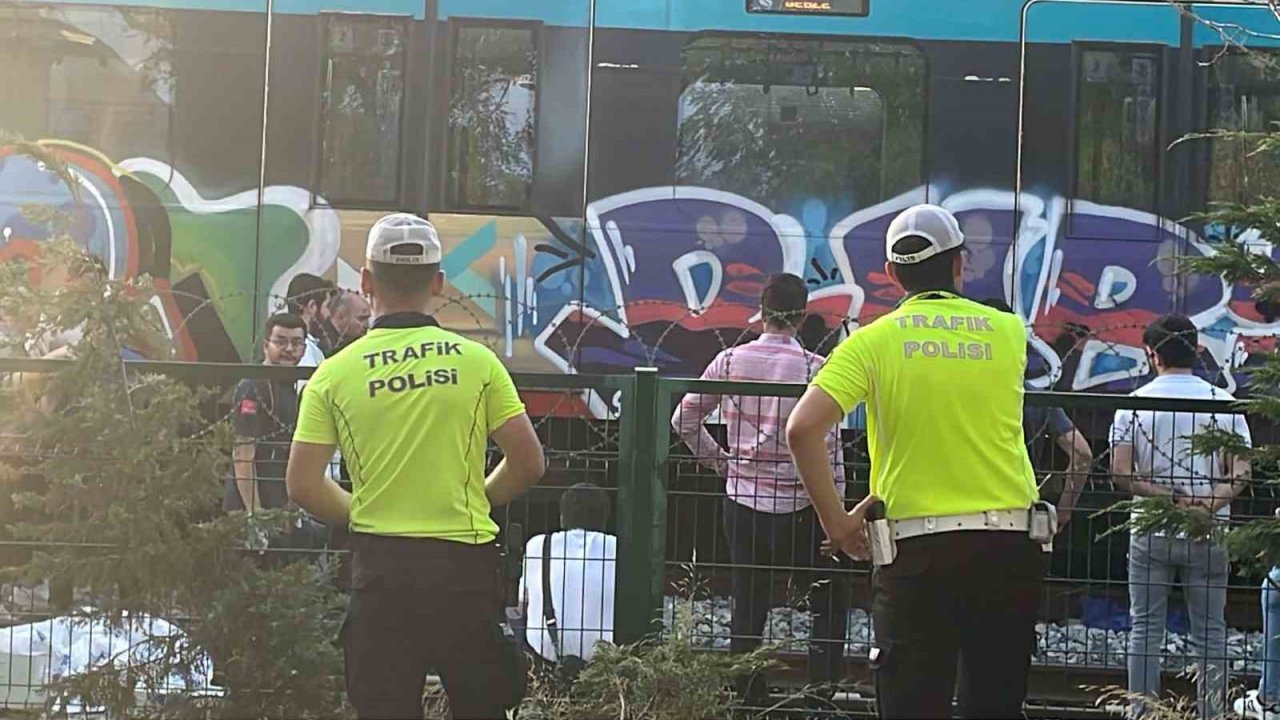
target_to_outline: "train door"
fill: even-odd
[[[1180,306],[1182,284],[1174,264],[1188,248],[1186,230],[1174,220],[1185,215],[1190,148],[1170,143],[1191,129],[1188,118],[1194,97],[1184,86],[1182,64],[1185,23],[1175,7],[1167,4],[1034,0],[1024,8],[1022,27],[1017,191],[1029,214],[1020,225],[1009,280],[1017,309],[1031,323],[1044,374],[1035,379],[1040,386],[1072,391],[1130,390],[1149,373],[1140,337],[1148,321]]]

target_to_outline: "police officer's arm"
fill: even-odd
[[[496,356],[491,356],[489,383],[485,386],[482,411],[485,416],[489,435],[503,452],[503,459],[485,480],[485,493],[492,507],[498,507],[507,504],[521,495],[541,478],[546,468],[542,447],[508,372]]]
[[[870,358],[866,356],[863,330],[855,333],[838,346],[825,363],[788,418],[786,429],[787,442],[801,480],[809,495],[821,523],[832,545],[854,557],[865,557],[866,543],[863,521],[866,511],[875,498],[871,494],[852,511],[846,513],[843,500],[835,486],[832,465],[836,458],[829,457],[826,436],[842,419],[867,397],[871,384],[869,372]]]
[[[346,525],[349,521],[352,495],[327,476],[327,470],[337,445],[335,410],[328,392],[329,377],[323,364],[304,389],[286,473],[286,486],[291,500],[326,523]]]
[[[864,558],[868,555],[864,524],[865,515],[870,505],[879,498],[869,494],[852,511],[846,511],[844,501],[836,487],[826,440],[827,433],[846,415],[839,403],[821,387],[810,386],[788,418],[786,429],[787,442],[799,476],[808,493],[824,530],[833,546],[855,558]]]
[[[332,444],[319,445],[295,440],[292,444],[286,474],[286,483],[290,500],[324,522],[332,524],[346,524],[349,520],[352,495],[327,476],[326,471],[336,446]]]
[[[505,456],[485,480],[486,495],[492,507],[503,506],[517,498],[543,477],[545,465],[542,447],[527,414],[522,413],[507,421],[490,434]]]

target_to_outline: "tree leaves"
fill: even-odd
[[[289,512],[266,513],[250,526],[243,515],[219,512],[223,481],[229,469],[230,433],[226,423],[207,413],[219,389],[185,384],[168,377],[144,373],[122,360],[122,351],[161,334],[146,282],[110,280],[97,261],[66,240],[49,244],[36,264],[39,282],[31,283],[31,273],[4,266],[0,295],[11,348],[34,348],[68,336],[68,362],[45,373],[25,373],[0,392],[0,414],[10,435],[1,462],[12,503],[0,528],[0,540],[31,551],[9,576],[73,588],[76,604],[89,606],[89,615],[110,620],[137,613],[161,617],[181,625],[190,643],[144,666],[104,668],[50,686],[54,698],[77,698],[115,713],[142,712],[150,717],[327,718],[344,714],[340,654],[332,642],[341,620],[341,598],[325,571],[303,553],[293,564],[263,558],[244,549],[251,533],[281,536],[296,518]],[[140,710],[135,682],[150,696],[173,695],[162,684],[171,674],[190,675],[208,657],[213,658],[217,682],[227,691],[221,697],[185,698]]]

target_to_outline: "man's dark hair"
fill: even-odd
[[[1014,314],[1012,309],[1004,299],[999,297],[989,297],[980,301],[980,304],[990,307],[999,311]],[[1026,346],[1028,362],[1030,364],[1031,359],[1038,356],[1038,352],[1029,341]]]
[[[574,485],[565,490],[560,499],[560,515],[562,530],[581,529],[604,532],[608,522],[612,503],[609,494],[602,488],[592,483],[585,482]]]
[[[961,246],[942,252],[918,263],[910,264],[902,264],[894,263],[898,281],[908,294],[937,290],[955,292],[956,288],[952,271],[954,259],[961,250]],[[931,246],[930,240],[917,235],[910,235],[897,240],[892,247],[893,254],[906,255],[920,252]]]
[[[318,302],[322,305],[326,303],[331,295],[336,291],[336,287],[330,282],[318,276],[308,273],[299,273],[292,278],[286,291],[286,303],[289,312],[301,315],[305,307],[312,302]]]
[[[825,343],[829,334],[828,329],[822,317],[815,314],[809,314],[804,317],[798,329],[797,338],[805,349],[811,352],[821,354],[819,351]]]
[[[795,275],[785,273],[771,274],[766,280],[761,296],[762,317],[766,325],[772,325],[776,327],[796,327],[802,322],[807,304],[808,292],[803,280]]]
[[[440,264],[397,264],[369,262],[369,268],[377,285],[385,293],[400,297],[415,297],[427,293],[440,268]],[[400,248],[391,248],[393,252]]]
[[[1193,322],[1186,315],[1175,313],[1161,316],[1147,327],[1143,335],[1143,342],[1157,357],[1165,368],[1193,369],[1197,363],[1198,332]]]
[[[278,313],[271,316],[264,322],[263,338],[264,340],[270,337],[276,328],[289,329],[301,329],[305,333],[307,329],[302,317],[295,313]]]

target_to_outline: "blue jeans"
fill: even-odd
[[[1199,715],[1203,718],[1221,717],[1225,711],[1228,666],[1225,615],[1228,563],[1225,549],[1220,545],[1168,537],[1140,536],[1131,538],[1128,566],[1128,578],[1132,626],[1128,657],[1128,688],[1131,693],[1158,696],[1161,690],[1161,659],[1167,612],[1167,598],[1175,576],[1180,576],[1187,604],[1198,675]],[[1140,714],[1140,706],[1133,709]]]
[[[1280,702],[1280,568],[1273,568],[1262,584],[1261,604],[1262,608],[1264,641],[1262,677],[1259,689],[1263,704],[1269,705]]]

